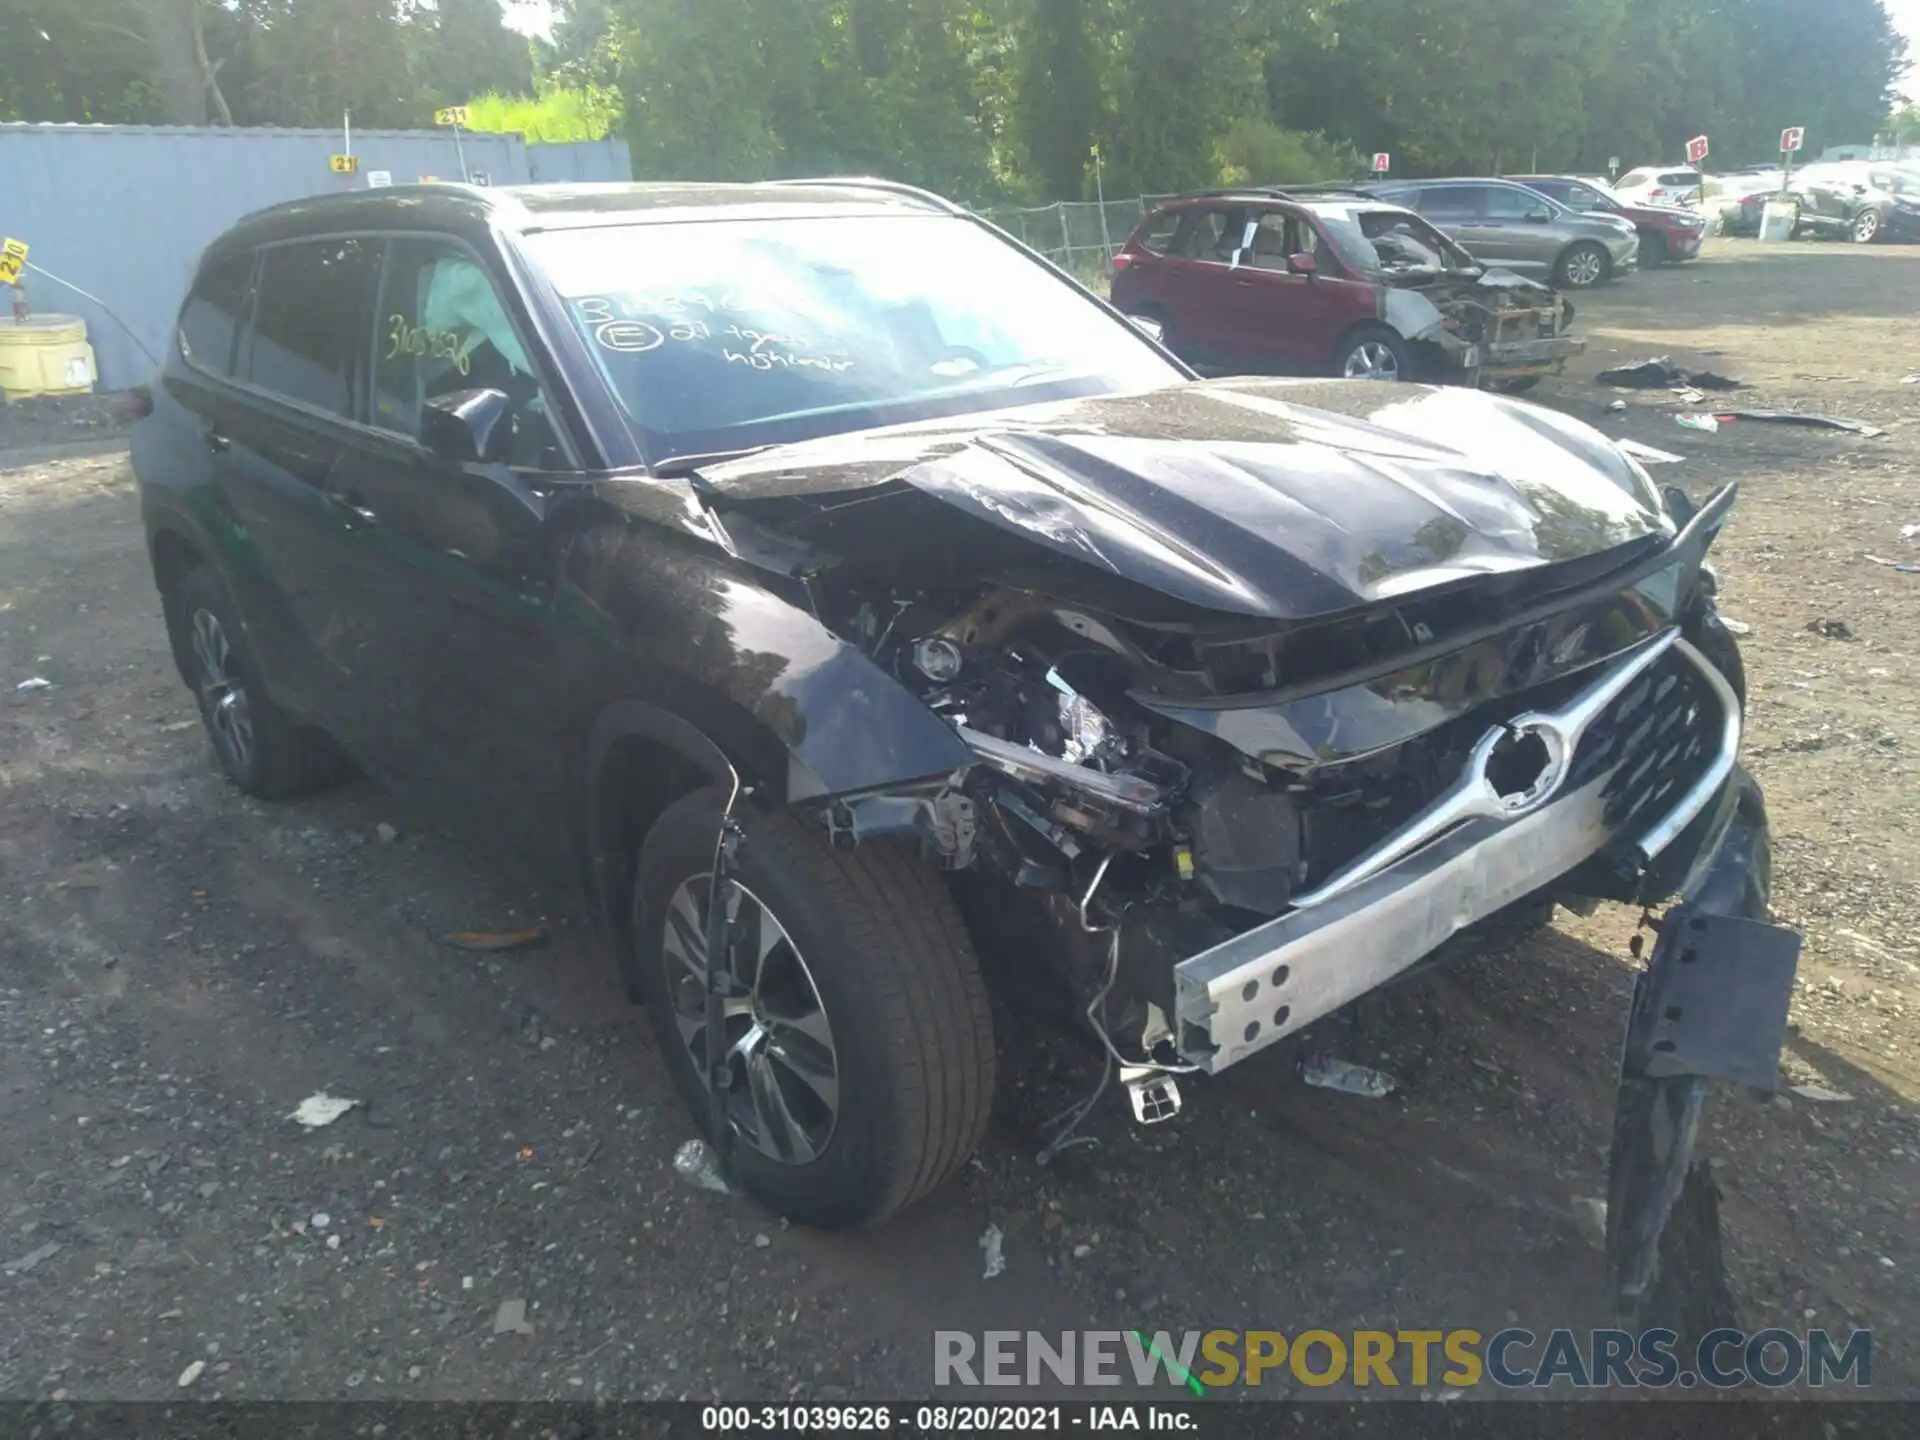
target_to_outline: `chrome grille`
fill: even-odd
[[[1635,830],[1667,812],[1701,780],[1719,757],[1725,720],[1719,697],[1689,657],[1677,648],[1662,658],[1609,706],[1583,739],[1571,763],[1567,787],[1575,789],[1608,772],[1613,772],[1603,791],[1606,824],[1611,831]]]

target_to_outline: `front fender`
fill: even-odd
[[[578,622],[565,628],[580,638],[566,662],[575,695],[633,696],[688,721],[775,800],[792,802],[925,779],[971,764],[971,753],[955,732],[910,691],[804,609],[759,583],[751,571],[648,527],[608,524],[581,536],[569,550],[566,571],[568,602]]]

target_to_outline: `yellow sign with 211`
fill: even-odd
[[[466,106],[454,106],[436,110],[434,118],[435,124],[441,126],[465,126],[468,121],[468,111]]]
[[[330,168],[333,173],[344,174],[353,174],[359,170],[359,157],[351,155],[338,154],[330,156]]]

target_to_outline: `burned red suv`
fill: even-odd
[[[1551,288],[1507,271],[1487,268],[1413,211],[1354,192],[1305,194],[1263,190],[1199,195],[1171,201],[1150,212],[1116,256],[1110,296],[1117,309],[1158,325],[1169,348],[1200,369],[1331,374],[1351,378],[1452,380],[1518,391],[1584,348],[1584,341],[1566,334],[1574,307]]]

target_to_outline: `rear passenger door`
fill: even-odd
[[[1173,238],[1164,267],[1166,307],[1175,346],[1185,359],[1217,362],[1234,356],[1242,308],[1233,288],[1230,262],[1244,229],[1245,207],[1205,204],[1190,207]]]
[[[239,338],[233,372],[239,398],[210,430],[206,442],[216,455],[215,490],[238,535],[236,588],[269,690],[296,715],[322,723],[353,750],[361,745],[368,661],[344,600],[363,583],[347,518],[330,497],[329,485],[341,461],[368,355],[368,333],[361,321],[376,275],[381,242],[353,236],[276,244],[260,250],[250,322]]]
[[[1486,263],[1509,263],[1499,228],[1488,217],[1488,187],[1479,185],[1428,186],[1422,190],[1419,207],[1420,213],[1461,244],[1478,259]]]

